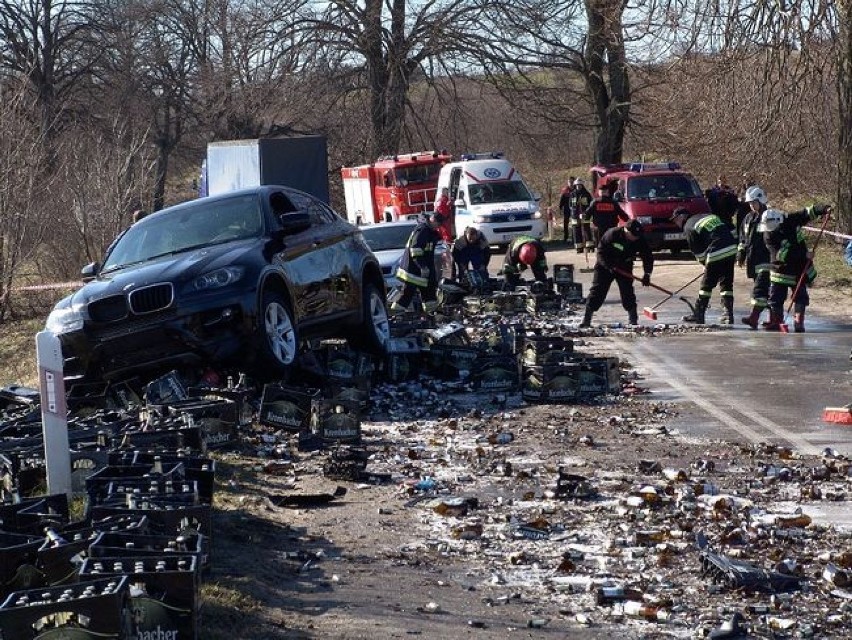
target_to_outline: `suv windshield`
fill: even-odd
[[[648,199],[675,199],[701,197],[702,193],[696,181],[692,178],[682,175],[656,175],[652,176],[635,176],[628,179],[627,186],[627,200]]]
[[[153,215],[131,226],[117,241],[105,259],[102,270],[106,271],[128,265],[146,261],[158,256],[176,253],[204,246],[260,236],[263,229],[263,220],[258,197],[252,194],[209,202],[205,200],[162,215]]]
[[[520,181],[504,181],[502,182],[493,182],[478,184],[470,184],[468,190],[471,204],[480,204],[528,201],[533,199],[524,184]]]
[[[401,248],[405,247],[408,240],[412,232],[415,228],[417,224],[403,225],[385,225],[379,224],[366,228],[362,228],[362,234],[369,248],[374,252]]]

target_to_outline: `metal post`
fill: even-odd
[[[42,331],[36,335],[36,343],[44,443],[47,478],[48,495],[65,493],[70,499],[72,490],[70,454],[68,434],[66,399],[63,372],[63,362],[60,341],[52,332]]]

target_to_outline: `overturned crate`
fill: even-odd
[[[524,366],[523,371],[521,392],[524,399],[530,402],[543,403],[572,403],[578,401],[578,382],[579,366],[574,363],[561,363],[561,364],[537,366]]]
[[[258,420],[261,424],[274,428],[278,428],[293,432],[306,431],[310,428],[312,417],[318,410],[317,404],[320,399],[320,390],[309,387],[298,387],[280,384],[266,384],[263,390]]]

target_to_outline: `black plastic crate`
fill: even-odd
[[[86,491],[90,505],[97,504],[103,500],[107,494],[110,485],[115,482],[126,481],[134,479],[146,480],[148,482],[160,480],[170,480],[174,482],[180,482],[186,479],[186,469],[182,462],[161,462],[161,469],[155,469],[154,465],[144,464],[136,464],[115,466],[111,465],[102,468],[87,478],[86,483]]]
[[[219,399],[205,399],[193,398],[187,400],[172,402],[165,405],[170,416],[183,416],[189,426],[194,426],[200,429],[205,449],[219,449],[232,446],[239,441],[240,405],[234,401]]]
[[[357,404],[343,401],[322,399],[318,403],[318,410],[315,421],[311,426],[311,431],[320,437],[326,442],[357,443],[361,441],[361,426],[360,411]]]
[[[558,403],[572,403],[578,399],[578,384],[579,364],[569,364],[534,366],[525,366],[523,370],[521,391],[524,399],[531,402]]]
[[[484,356],[475,360],[470,378],[474,388],[478,390],[499,392],[506,391],[516,391],[520,385],[520,369],[517,356],[513,355],[504,355],[502,356]]]
[[[577,303],[582,303],[585,299],[583,295],[583,285],[579,282],[573,282],[569,283],[557,283],[556,286],[557,292],[563,297],[566,302]]]
[[[447,380],[454,380],[467,379],[472,371],[475,361],[483,355],[477,347],[436,344],[431,347],[426,356],[430,371],[438,377]]]
[[[577,380],[577,392],[579,397],[586,398],[611,393],[616,394],[620,392],[620,379],[619,360],[615,358],[585,358],[578,361],[579,369]]]
[[[258,419],[261,424],[274,428],[278,428],[294,432],[304,431],[309,428],[312,414],[317,410],[316,404],[320,396],[320,390],[309,387],[297,387],[275,383],[265,385],[263,391]]]
[[[555,284],[572,283],[574,282],[574,273],[575,269],[573,264],[555,264],[553,268],[553,280]]]
[[[553,365],[571,361],[573,354],[573,339],[562,336],[535,334],[531,333],[526,335],[524,340],[523,361],[524,366],[536,366]]]
[[[44,536],[26,535],[16,533],[0,532],[0,592],[4,595],[11,590],[6,586],[11,582],[19,568],[23,565],[35,565],[38,551],[44,541]]]
[[[528,297],[526,305],[526,310],[531,313],[558,313],[561,309],[563,299],[561,295],[549,292],[532,294]]]
[[[199,578],[196,557],[170,554],[161,556],[143,557],[132,557],[117,559],[89,559],[84,562],[80,570],[81,579],[88,579],[126,575],[130,586],[130,638],[167,638],[171,640],[194,640],[198,639],[199,615]]]
[[[142,515],[146,517],[150,533],[154,535],[164,535],[171,536],[181,533],[190,533],[197,532],[203,535],[206,541],[212,540],[212,511],[210,505],[183,504],[163,498],[161,499],[149,499],[134,508],[127,507],[126,501],[120,499],[91,507],[90,514],[93,519],[99,519],[117,516]]]
[[[126,615],[129,593],[127,576],[115,576],[107,578],[87,581],[76,584],[12,592],[0,606],[0,637],[11,640],[35,640],[39,638],[99,638],[121,640],[130,638]]]
[[[177,465],[182,465],[185,469],[183,479],[197,481],[200,502],[211,505],[215,484],[216,461],[210,458],[180,452],[168,451],[125,451],[111,453],[108,460],[109,464],[118,466],[127,465],[146,465],[153,468],[158,464],[164,468],[171,468]]]
[[[20,502],[0,504],[0,526],[4,531],[41,535],[45,527],[54,527],[69,523],[69,511],[67,497],[64,493],[54,495],[20,499]]]
[[[194,556],[197,560],[199,567],[204,568],[208,566],[209,560],[209,540],[200,534],[176,535],[138,535],[130,533],[112,532],[104,532],[99,535],[89,548],[89,558],[116,558],[121,559],[135,557],[154,557],[169,554]]]

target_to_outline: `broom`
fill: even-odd
[[[651,282],[648,285],[668,295],[668,297],[660,303],[654,307],[643,309],[643,314],[652,319],[656,319],[656,314],[654,309],[661,304],[675,295],[681,290],[696,280],[696,278],[691,281],[679,289],[678,292],[673,292],[666,289]],[[635,276],[633,273],[614,267],[613,271],[618,274],[632,279],[641,282],[642,278]],[[686,303],[694,313],[694,308],[692,304],[683,297],[679,298]],[[650,316],[648,312],[652,314]]]
[[[703,271],[678,289],[656,304],[651,307],[643,307],[643,314],[650,319],[655,320],[657,319],[657,315],[656,310],[673,297],[694,283],[704,275]],[[685,296],[680,296],[680,300],[689,306],[691,312],[694,314],[695,310],[693,305]]]
[[[830,216],[831,209],[829,208],[823,216],[823,222],[814,244],[811,255],[808,259],[798,280],[785,314],[784,321],[779,326],[781,333],[789,333],[789,328],[787,320],[794,305],[795,300],[809,270],[813,263],[813,259],[827,223]]]

